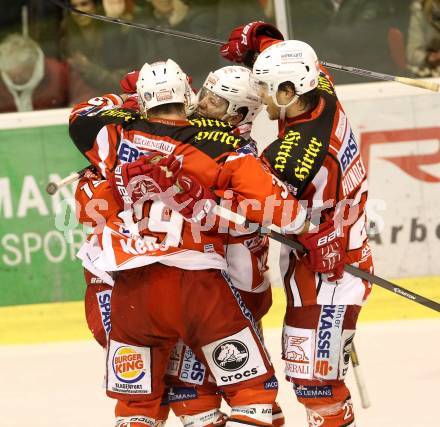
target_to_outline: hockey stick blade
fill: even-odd
[[[46,187],[46,192],[50,195],[54,195],[61,188],[67,185],[72,183],[81,178],[84,174],[90,167],[91,166],[88,166],[74,173],[73,173],[57,182],[49,182]]]
[[[81,11],[69,5],[64,3],[60,0],[49,0],[54,4],[64,9],[74,13],[90,17],[94,19],[116,24],[123,25],[143,30],[186,39],[196,41],[213,45],[220,46],[227,42],[215,39],[185,32],[154,26],[150,26],[143,24],[105,16]],[[436,83],[404,77],[395,76],[371,71],[354,67],[347,66],[321,61],[325,67],[354,74],[381,80],[398,82],[404,84],[429,90],[436,92],[440,92],[440,85]]]
[[[380,277],[360,269],[352,265],[348,264],[343,268],[346,272],[375,284],[396,294],[426,307],[440,313],[440,304],[436,302],[399,286]],[[268,227],[258,227],[258,231],[277,241],[301,252],[305,252],[305,248],[298,242],[290,239],[278,231],[276,226],[272,225]],[[246,218],[227,209],[221,206],[215,206],[215,213],[219,216],[237,224],[248,228],[251,224]],[[255,223],[251,225],[255,228]]]

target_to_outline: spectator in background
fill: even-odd
[[[222,40],[226,40],[228,38],[231,28],[254,21],[261,20],[266,22],[275,23],[273,4],[273,0],[243,0],[239,1],[233,0],[219,0],[217,8],[215,12],[218,16],[217,37]]]
[[[78,73],[81,77],[90,87],[90,97],[93,97],[96,92],[105,92],[104,88],[98,88],[94,87],[94,80],[88,78],[92,74],[89,66],[91,62],[95,62],[99,63],[101,61],[98,54],[102,48],[102,22],[89,17],[73,13],[68,13],[65,17],[62,23],[62,38],[61,42],[62,58],[69,64],[72,69]],[[94,0],[70,0],[70,5],[78,10],[89,13],[100,13]]]
[[[66,30],[64,45],[65,56],[70,66],[78,72],[86,83],[93,89],[90,94],[99,92],[104,93],[119,91],[119,77],[134,68],[139,68],[146,60],[143,45],[143,32],[131,28],[127,26],[110,23],[102,22],[86,16],[75,14],[67,15],[65,24]],[[77,9],[89,13],[98,13],[112,18],[116,18],[128,21],[134,21],[139,10],[135,6],[133,0],[102,0],[102,10],[98,8],[92,0],[71,0],[71,5]]]
[[[339,0],[332,1],[335,11],[328,26],[320,35],[325,42],[327,47],[321,45],[318,50],[318,55],[327,61],[383,73],[396,74],[396,69],[390,54],[388,43],[388,34],[391,27],[399,27],[401,20],[401,15],[405,15],[408,8],[408,0]],[[344,83],[357,83],[363,81],[357,76],[345,73],[341,76],[335,73],[335,81],[339,83],[342,76]]]
[[[308,0],[287,0],[286,2],[290,34],[293,38],[305,41],[313,46],[319,57],[326,61],[391,74],[396,74],[397,68],[391,56],[388,39],[391,27],[406,31],[408,19],[409,0],[316,0],[312,2]],[[336,83],[357,83],[367,80],[366,78],[341,72],[333,72]]]
[[[67,67],[63,64],[54,59],[45,57],[42,50],[35,41],[19,34],[11,34],[4,39],[0,45],[0,112],[27,111],[49,108],[66,107],[68,103]]]
[[[36,109],[47,109],[67,106],[69,102],[68,91],[68,70],[66,65],[52,58],[45,57],[43,51],[36,42],[15,32],[7,37],[0,43],[0,112],[29,111]]]
[[[288,18],[287,20],[289,27],[290,36],[296,39],[304,41],[313,46],[319,57],[327,58],[326,51],[328,48],[328,43],[323,34],[331,23],[333,18],[336,14],[338,9],[335,3],[331,0],[316,0],[312,2],[308,0],[286,0],[286,7]]]
[[[129,70],[141,68],[145,62],[144,49],[145,40],[147,36],[144,31],[137,29],[130,28],[129,26],[110,23],[105,23],[103,30],[103,66],[112,73],[107,77],[111,79],[112,87],[116,87],[119,91],[119,78]],[[131,22],[137,21],[141,10],[132,0],[102,0],[105,15],[112,18],[116,18]]]
[[[145,0],[145,9],[138,21],[151,26],[157,26],[199,35],[215,38],[217,25],[217,1],[204,2],[200,1],[166,0]],[[150,33],[145,35],[145,57],[147,62],[153,62],[168,57],[172,58],[181,65],[182,69],[191,70],[195,87],[200,87],[204,78],[211,69],[217,69],[220,61],[218,57],[217,46],[189,40],[168,35]]]
[[[408,33],[407,50],[408,69],[418,77],[440,77],[440,0],[415,0],[411,5],[411,13]]]
[[[58,6],[49,1],[33,0],[17,0],[13,1],[5,0],[0,0],[0,9],[2,12],[0,16],[0,40],[12,33],[20,33],[31,38],[37,42],[45,54],[54,58],[59,58],[59,40],[60,24],[62,16],[62,9]]]

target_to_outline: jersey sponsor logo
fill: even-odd
[[[229,383],[240,382],[240,381],[248,379],[257,375],[259,373],[258,372],[257,368],[252,368],[249,370],[245,370],[242,372],[229,375],[224,375],[220,378],[225,384]]]
[[[297,397],[306,398],[322,398],[333,397],[333,389],[331,385],[321,386],[312,386],[298,385],[294,385],[294,390]]]
[[[255,156],[253,157],[258,157],[258,152],[256,144],[253,142],[250,143],[240,148],[237,151],[237,153],[244,154],[249,154]]]
[[[179,371],[180,363],[183,358],[183,354],[184,350],[186,347],[180,339],[176,344],[172,350],[170,354],[168,363],[167,372],[166,372],[168,375],[177,376]]]
[[[232,129],[235,127],[229,123],[221,121],[216,119],[212,119],[199,117],[200,118],[195,118],[189,121],[193,126],[196,126],[200,128],[210,127],[221,128]]]
[[[249,358],[249,353],[248,349],[245,344],[240,341],[236,340],[229,340],[222,343],[215,349],[213,355],[215,364],[225,370],[230,371],[235,371],[239,369],[244,366],[247,362]]]
[[[125,394],[146,394],[151,393],[151,351],[149,347],[142,347],[118,342],[114,340],[110,340],[108,347],[107,368],[106,374],[107,380],[107,391]]]
[[[205,244],[203,248],[203,252],[206,253],[215,253],[215,249],[214,245],[210,243],[211,244]]]
[[[278,389],[278,385],[279,386],[277,378],[274,376],[272,377],[264,383],[264,389],[269,390]]]
[[[107,334],[111,331],[110,311],[111,307],[110,303],[112,290],[108,290],[106,291],[98,292],[96,295],[98,302],[103,326]]]
[[[196,142],[213,141],[228,145],[231,145],[234,149],[239,147],[243,142],[244,140],[239,137],[234,136],[227,132],[219,131],[201,131],[197,133],[194,139]]]
[[[310,360],[306,355],[301,345],[303,343],[309,339],[308,337],[288,336],[287,339],[286,357],[290,360],[296,361],[307,362]]]
[[[338,156],[343,172],[345,172],[352,162],[357,156],[359,150],[352,130],[350,128],[350,132],[348,136],[345,140],[341,147],[340,152],[339,150]]]
[[[348,170],[344,176],[342,182],[342,186],[344,197],[351,193],[355,189],[359,186],[364,179],[366,175],[366,171],[361,158],[359,158]]]
[[[319,76],[318,79],[318,89],[322,90],[326,92],[330,95],[334,95],[334,91],[331,84],[329,80],[322,76]]]
[[[303,181],[308,177],[314,165],[316,158],[321,150],[323,144],[316,137],[312,137],[307,146],[303,151],[305,152],[302,157],[296,160],[296,162],[299,166],[294,167],[294,175],[298,180]]]
[[[158,139],[154,139],[150,138],[140,135],[135,135],[133,138],[133,143],[140,149],[144,151],[151,151],[149,150],[158,151],[166,154],[170,154],[176,149],[176,145],[167,141]]]
[[[183,381],[194,384],[202,384],[204,380],[206,371],[206,367],[198,360],[192,350],[186,345],[185,351],[183,357],[179,378]]]
[[[121,382],[131,384],[129,383],[134,383],[141,379],[145,376],[145,370],[144,361],[141,354],[135,349],[129,346],[121,346],[115,352],[113,358],[113,368],[116,376]]]
[[[119,240],[120,246],[122,250],[125,254],[132,255],[136,256],[145,254],[148,252],[155,252],[160,250],[164,251],[168,249],[164,246],[162,246],[154,241],[145,240],[139,237],[140,238],[128,238],[124,240],[122,239]]]
[[[301,139],[300,133],[295,131],[289,130],[283,139],[280,146],[275,158],[275,162],[274,169],[283,172],[288,158],[292,157],[291,152],[294,147],[298,147]]]
[[[129,122],[134,120],[140,117],[137,113],[133,114],[135,113],[129,111],[112,108],[113,109],[106,110],[99,114],[102,117],[106,117],[123,118],[125,122]]]
[[[249,327],[233,335],[204,346],[202,348],[212,373],[218,386],[233,384],[267,373],[267,369],[262,357],[261,352]]]
[[[338,123],[336,128],[335,135],[339,141],[343,142],[344,141],[344,137],[346,133],[348,121],[346,116],[342,110],[339,110],[339,116]]]
[[[312,378],[313,366],[313,348],[315,331],[311,329],[305,329],[292,327],[285,325],[283,332],[283,357],[286,361],[285,370],[286,376],[293,379],[297,378],[310,379]]]
[[[197,398],[198,397],[197,390],[193,387],[171,387],[167,395],[167,403],[183,401],[192,400]]]
[[[338,374],[341,338],[342,334],[342,325],[346,309],[345,305],[323,305],[321,309],[316,338],[316,354],[314,368],[314,374],[316,378],[331,379],[338,379]]]
[[[121,140],[121,142],[118,147],[118,157],[122,163],[130,163],[137,160],[139,156],[147,153],[147,151],[143,151],[134,146],[130,141],[126,140]]]

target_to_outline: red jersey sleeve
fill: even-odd
[[[251,221],[266,225],[273,224],[279,226],[287,232],[293,233],[303,228],[305,217],[305,211],[299,203],[290,193],[282,182],[273,176],[260,160],[251,155],[237,155],[229,156],[221,170],[217,183],[219,188],[232,190],[238,205],[237,211]]]
[[[75,193],[76,205],[76,213],[78,221],[82,224],[95,228],[100,228],[102,229],[109,218],[117,214],[120,210],[120,209],[113,197],[113,191],[107,180],[95,180],[87,178],[82,178],[79,182]]]

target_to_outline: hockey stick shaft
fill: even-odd
[[[355,276],[377,285],[394,293],[419,304],[438,312],[440,312],[440,304],[436,302],[399,286],[373,274],[367,272],[347,263],[344,268],[345,271]],[[276,226],[272,225],[268,227],[258,227],[258,231],[279,242],[299,251],[304,252],[305,248],[298,242],[290,239],[279,232]],[[215,208],[215,212],[217,215],[234,223],[246,227],[250,227],[251,223],[243,216],[235,213],[217,205]],[[254,223],[251,227],[255,227]]]
[[[74,182],[82,177],[84,174],[91,166],[88,166],[64,178],[57,182],[49,182],[47,186],[46,187],[46,192],[51,195],[53,195],[61,188],[69,184]]]
[[[160,34],[168,35],[218,46],[223,45],[225,41],[180,31],[137,23],[92,13],[85,12],[78,10],[73,7],[58,0],[50,0],[56,5],[71,12],[79,14],[103,21],[131,27]],[[426,81],[380,73],[354,67],[347,66],[321,61],[322,65],[328,68],[385,81],[392,81],[437,92],[440,92],[440,84]]]
[[[366,409],[371,406],[371,402],[369,396],[363,376],[360,367],[358,355],[355,346],[354,342],[352,342],[351,355],[350,353],[352,365],[356,383],[360,397],[361,401],[362,408]]]

